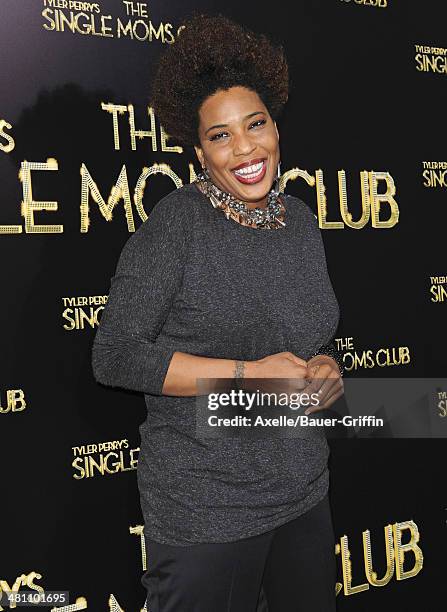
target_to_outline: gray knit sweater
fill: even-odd
[[[254,360],[287,350],[306,360],[322,345],[330,343],[339,322],[339,308],[327,271],[323,242],[315,215],[303,201],[285,193],[286,227],[274,231],[247,227],[225,217],[193,183],[169,193],[155,205],[146,222],[129,238],[122,251],[93,346],[93,373],[101,384],[144,392],[148,417],[140,427],[141,442],[137,476],[146,535],[159,542],[174,545],[233,541],[266,532],[306,512],[327,494],[329,480],[327,462],[329,451],[325,436],[252,439],[196,437],[195,398],[162,395],[162,386],[174,351],[216,358]]]

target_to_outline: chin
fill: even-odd
[[[238,199],[243,199],[246,201],[255,201],[266,197],[270,190],[273,182],[273,180],[267,180],[264,176],[264,179],[257,184],[251,185],[237,185],[237,190],[242,196]]]

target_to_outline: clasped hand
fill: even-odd
[[[274,391],[278,388],[284,389],[284,385],[288,386],[287,392],[304,392],[310,397],[312,393],[318,393],[319,397],[318,405],[308,407],[305,411],[305,415],[330,407],[344,392],[343,381],[336,361],[328,355],[315,355],[308,362],[289,351],[266,356],[253,362],[249,362],[249,378],[262,379],[267,379],[264,385],[266,391]],[[299,390],[296,386],[296,379],[300,379]],[[274,379],[282,379],[280,383],[276,384]],[[289,380],[289,385],[284,382]]]
[[[306,379],[309,384],[303,389],[303,393],[307,393],[310,397],[312,393],[317,393],[319,398],[318,406],[309,407],[305,411],[306,415],[328,408],[344,393],[344,384],[336,361],[328,355],[318,355],[307,361],[307,374]]]

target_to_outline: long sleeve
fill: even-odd
[[[181,285],[187,248],[185,204],[171,193],[156,204],[148,218],[128,240],[121,253],[115,273],[111,280],[109,296],[92,346],[92,366],[95,379],[102,384],[161,396],[164,380],[175,348],[169,348],[157,342],[157,337],[168,315],[175,296]]]

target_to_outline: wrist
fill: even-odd
[[[247,361],[235,360],[233,368],[233,375],[234,385],[236,389],[248,390],[252,390],[252,384],[251,379],[256,379],[258,376],[258,361]]]
[[[245,364],[244,373],[245,378],[257,378],[258,376],[258,371],[259,365],[258,361],[245,361],[244,364]]]

